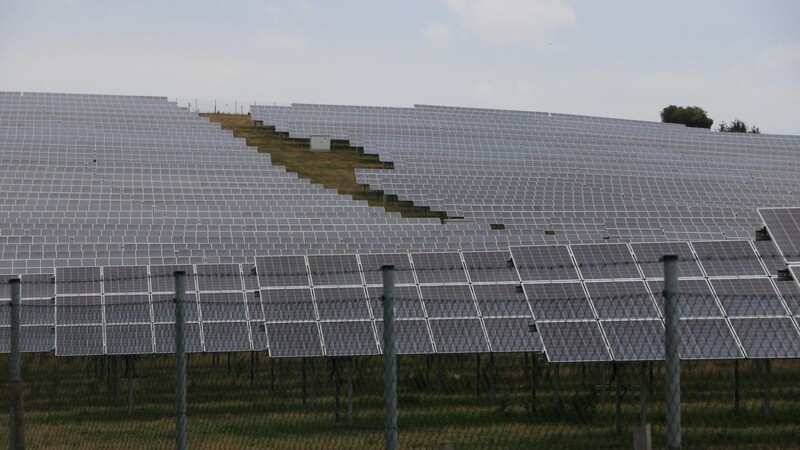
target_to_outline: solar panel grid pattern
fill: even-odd
[[[664,255],[677,255],[679,259],[678,268],[678,277],[702,277],[703,274],[688,244],[684,242],[656,242],[654,243],[632,243],[631,248],[636,257],[636,261],[646,278],[650,279],[657,278],[663,278],[664,266],[662,259]]]
[[[540,281],[573,280],[577,279],[578,275],[566,246],[531,246],[529,247],[511,247],[511,253],[521,281]]]
[[[711,284],[728,316],[733,317],[746,316],[750,317],[761,316],[785,316],[787,313],[782,303],[781,298],[767,278],[745,278],[741,279],[719,279],[711,280]]]
[[[710,277],[739,276],[763,276],[767,275],[759,260],[748,241],[705,241],[691,243],[706,273]]]
[[[452,283],[467,282],[467,278],[459,254],[455,252],[449,252],[447,253],[414,253],[411,255],[416,275],[420,284],[425,283]]]
[[[73,302],[88,301],[86,314],[65,310],[65,320],[95,320],[99,309],[101,321],[57,326],[64,348],[58,354],[81,354],[81,340],[96,337],[100,325],[101,344],[85,341],[86,351],[118,352],[127,338],[134,353],[147,349],[141,306],[148,291],[137,277],[114,277],[112,266],[150,266],[155,352],[168,348],[174,302],[172,268],[186,267],[192,352],[247,349],[255,343],[261,317],[277,325],[281,321],[268,315],[264,295],[288,286],[309,290],[303,317],[320,328],[314,269],[308,274],[303,256],[295,267],[257,268],[258,277],[215,280],[202,266],[249,263],[256,257],[296,256],[322,251],[333,254],[416,250],[414,266],[422,270],[397,272],[401,283],[457,284],[475,292],[479,305],[471,320],[447,317],[435,329],[477,322],[490,335],[487,312],[503,318],[524,310],[524,304],[505,295],[516,280],[507,269],[479,270],[478,262],[499,262],[500,255],[468,254],[468,250],[502,251],[532,244],[632,241],[670,238],[703,239],[748,237],[760,221],[750,205],[794,204],[797,199],[779,192],[797,191],[797,137],[709,135],[669,125],[577,116],[418,105],[414,108],[346,108],[324,105],[296,105],[284,109],[253,108],[253,118],[274,112],[284,130],[296,134],[329,130],[357,143],[374,142],[378,154],[392,152],[396,171],[380,171],[382,181],[402,175],[386,186],[386,193],[429,189],[419,199],[462,214],[481,211],[489,222],[453,225],[444,232],[435,220],[407,221],[364,207],[271,166],[268,157],[255,154],[240,141],[160,98],[9,93],[0,100],[0,149],[11,157],[35,157],[45,168],[14,165],[0,181],[9,208],[2,210],[0,270],[25,274],[69,266],[73,268],[103,266],[102,277],[88,278],[63,272],[64,283],[40,285],[53,294],[37,297],[43,323],[58,316],[51,299],[75,310]],[[581,287],[566,246],[557,248],[568,256],[561,264],[516,265],[523,281],[573,281]],[[711,264],[711,258],[700,258],[713,283],[720,277],[773,275],[782,261],[763,257],[762,244],[755,244],[769,270],[742,263]],[[462,248],[467,274],[455,259],[453,280],[417,256],[421,251],[459,256],[454,250]],[[327,352],[329,335],[316,333],[317,344],[286,346],[275,353]],[[380,272],[369,268],[361,254],[366,284],[381,286]],[[614,270],[590,274],[593,280],[631,276]],[[219,294],[232,314],[217,310],[209,294]],[[122,294],[137,299],[126,313],[116,299]],[[660,267],[641,265],[646,278],[656,278]],[[479,297],[488,291],[503,296],[498,303]],[[486,223],[507,223],[507,230],[487,230]],[[453,350],[459,347],[441,334],[442,348]],[[727,153],[724,162],[707,156],[716,150]],[[21,117],[27,127],[4,127]],[[130,314],[130,322],[118,323],[119,315]],[[45,121],[38,119],[45,107],[51,116]],[[314,336],[307,324],[300,336]],[[425,317],[422,306],[412,316]],[[226,333],[236,337],[235,342],[222,338]],[[486,341],[468,347],[486,348]],[[591,266],[625,267],[607,263]],[[85,146],[74,146],[77,136]]]
[[[569,283],[524,284],[523,288],[531,306],[534,317],[538,321],[586,320],[596,318],[581,284],[577,282]]]
[[[633,281],[621,282],[586,282],[586,287],[599,319],[628,319],[659,318],[658,311],[644,281]]]
[[[625,244],[602,244],[600,245],[572,245],[571,248],[583,279],[625,279],[642,278],[630,252]]]
[[[800,208],[760,208],[758,211],[766,226],[772,238],[776,243],[788,263],[800,262]]]

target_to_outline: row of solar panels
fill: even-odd
[[[759,223],[752,205],[771,206],[800,204],[800,182],[795,175],[800,168],[800,139],[794,136],[737,136],[652,123],[534,113],[417,106],[413,108],[380,108],[298,104],[291,107],[258,106],[251,110],[252,118],[293,136],[328,135],[363,147],[364,152],[394,163],[394,170],[357,169],[357,181],[389,195],[457,217],[465,217],[484,224],[505,224],[508,217],[505,205],[512,205],[518,210],[535,209],[546,214],[556,211],[596,211],[596,217],[658,214],[671,205],[687,205],[694,207],[682,222],[688,226],[698,225],[698,219],[714,217],[713,208],[727,207],[738,221],[698,230],[698,234],[680,233],[651,234],[651,239],[742,238]],[[603,237],[589,229],[568,237],[568,242],[594,242]],[[481,215],[471,214],[473,208],[504,205]],[[514,226],[526,230],[523,220],[517,219]],[[531,231],[541,227],[538,223],[531,223]],[[635,240],[623,233],[621,239]]]
[[[800,289],[794,281],[778,281],[767,273],[768,260],[758,257],[748,242],[727,241],[704,243],[660,243],[611,246],[513,247],[510,252],[294,256],[257,258],[254,266],[225,265],[56,268],[55,280],[45,275],[23,276],[23,324],[26,351],[55,351],[58,355],[129,354],[171,351],[174,316],[172,271],[180,268],[190,273],[188,316],[191,351],[228,351],[267,350],[275,357],[362,355],[379,353],[381,330],[381,265],[392,264],[398,269],[398,308],[400,351],[404,353],[514,351],[544,351],[551,361],[648,360],[663,358],[663,334],[659,253],[674,253],[681,256],[681,309],[688,345],[683,357],[692,359],[800,357],[800,333],[791,316],[800,314]],[[0,333],[8,333],[7,316],[0,323]],[[535,322],[537,332],[528,331]]]

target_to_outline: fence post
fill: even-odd
[[[186,356],[185,333],[185,318],[184,311],[185,305],[186,271],[174,271],[175,287],[175,341],[176,365],[176,450],[186,450],[186,412],[187,408],[186,387]]]
[[[383,277],[383,291],[384,351],[385,419],[385,450],[396,450],[398,445],[397,414],[397,366],[396,362],[397,352],[395,329],[395,292],[396,272],[394,266],[388,265],[382,267]]]
[[[12,279],[9,281],[11,297],[10,307],[11,309],[11,340],[10,345],[11,349],[10,386],[10,399],[11,409],[9,441],[9,448],[12,450],[20,450],[25,448],[24,438],[23,415],[23,405],[21,381],[21,362],[20,329],[21,322],[20,313],[21,284],[19,279]]]
[[[678,293],[678,255],[665,255],[663,259],[664,263],[664,289],[665,347],[666,369],[666,415],[667,449],[681,449],[680,377],[680,359],[681,341],[679,324]]]

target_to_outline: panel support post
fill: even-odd
[[[771,389],[772,385],[771,374],[770,360],[766,358],[763,362],[763,410],[764,420],[767,422],[771,421]]]
[[[347,418],[347,422],[349,426],[353,426],[353,415],[354,403],[353,399],[354,389],[354,375],[355,365],[353,356],[348,356],[348,399]]]
[[[134,404],[134,375],[133,356],[129,355],[126,355],[127,384],[128,392],[128,414],[129,416],[133,414]]]
[[[175,340],[176,362],[176,450],[186,450],[186,417],[187,407],[186,384],[186,367],[185,320],[184,309],[185,305],[186,275],[186,271],[177,271],[174,273],[175,285]]]
[[[641,362],[640,365],[640,424],[644,426],[647,422],[647,414],[648,406],[647,408],[648,382],[648,378],[646,372],[647,366],[647,362]]]
[[[385,422],[384,428],[385,432],[385,450],[396,450],[398,445],[397,414],[397,347],[395,329],[395,293],[396,271],[394,266],[387,265],[382,267],[383,283],[383,315],[384,329],[383,344],[384,356]]]
[[[650,424],[647,423],[647,397],[648,391],[647,362],[640,362],[640,417],[639,424],[633,427],[634,441],[634,450],[652,450],[652,436]]]
[[[739,360],[734,360],[734,404],[733,408],[735,412],[739,412],[740,396],[740,381],[739,364]]]
[[[681,421],[680,398],[681,391],[680,374],[680,360],[681,342],[679,322],[678,295],[678,255],[665,255],[663,259],[664,263],[664,284],[665,340],[666,376],[666,425],[667,449],[681,449]]]
[[[620,436],[622,431],[621,416],[621,401],[622,397],[621,380],[621,371],[618,362],[612,362],[615,385],[615,432],[616,436]]]
[[[532,352],[531,355],[530,385],[531,393],[531,413],[535,414],[537,407],[537,356],[536,352]]]
[[[18,278],[9,280],[11,299],[10,305],[11,309],[11,339],[10,394],[11,416],[9,422],[10,426],[9,441],[9,448],[12,450],[20,450],[25,448],[24,438],[23,405],[23,401],[21,381],[21,356],[20,333],[21,320],[20,315],[21,283]]]

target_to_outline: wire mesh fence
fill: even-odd
[[[177,397],[175,269],[188,271],[184,301],[186,349],[186,440],[188,448],[386,448],[395,426],[398,448],[630,448],[647,423],[655,448],[676,444],[668,438],[670,424],[669,387],[679,380],[680,444],[683,448],[795,448],[800,442],[800,335],[796,316],[799,290],[794,280],[780,281],[774,276],[680,278],[676,298],[681,361],[677,370],[666,365],[664,274],[620,279],[557,279],[524,282],[520,272],[563,273],[565,265],[516,265],[517,279],[506,277],[507,264],[466,266],[450,265],[398,267],[392,294],[397,351],[396,370],[387,370],[383,270],[329,268],[310,271],[307,259],[301,266],[252,267],[144,266],[124,268],[74,268],[51,275],[21,276],[21,361],[25,439],[28,448],[170,448],[175,446]],[[0,372],[10,374],[10,304],[7,292],[0,308]],[[387,413],[388,381],[396,383],[396,415]],[[3,414],[0,439],[9,440],[12,416]],[[613,262],[581,267],[582,272],[619,266]],[[10,411],[9,396],[0,396],[0,408]]]

